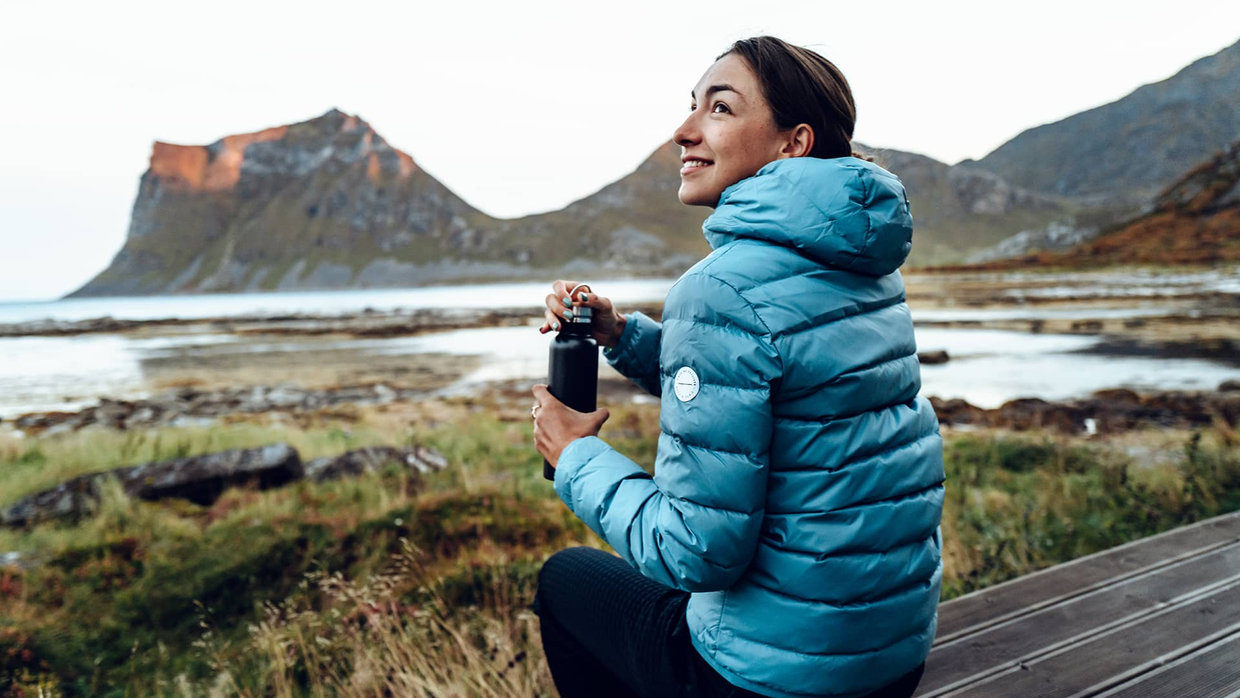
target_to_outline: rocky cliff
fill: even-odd
[[[560,211],[512,220],[497,220],[473,208],[421,169],[410,156],[392,147],[363,120],[334,109],[314,120],[228,137],[204,147],[156,143],[135,202],[127,241],[110,266],[72,296],[409,286],[441,282],[544,277],[546,273],[677,274],[707,252],[699,227],[707,211],[681,206],[676,199],[678,152],[671,143],[661,147],[631,175]]]
[[[418,262],[442,258],[444,252],[469,248],[481,228],[492,223],[417,166],[411,157],[389,145],[362,120],[333,109],[317,119],[249,134],[228,137],[204,147],[155,143],[148,171],[142,177],[126,243],[109,268],[73,295],[103,295],[336,287],[352,284],[365,267],[383,259]]]

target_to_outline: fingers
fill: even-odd
[[[545,322],[540,326],[539,331],[544,334],[550,331],[559,331],[561,320],[559,316],[555,314],[549,309],[547,309],[544,314]]]
[[[573,302],[568,296],[566,290],[549,294],[545,297],[544,302],[546,308],[545,315],[545,322],[540,328],[541,333],[559,329],[559,324],[566,319],[571,319],[573,312]],[[570,282],[556,281],[554,286],[558,286]]]
[[[566,302],[567,295],[559,295],[552,293],[545,296],[545,305],[548,310],[562,317],[564,313],[572,307],[571,302]]]
[[[552,285],[554,293],[562,297],[567,296],[570,290],[578,284],[578,281],[566,280],[555,280]]]
[[[553,294],[556,298],[561,299],[568,298],[573,289],[580,285],[580,282],[571,280],[558,280],[552,283],[553,289]],[[569,300],[575,302],[576,297]]]

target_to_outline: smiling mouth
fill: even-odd
[[[684,175],[711,165],[714,164],[708,161],[696,159],[691,159],[683,162],[680,174]]]

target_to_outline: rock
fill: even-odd
[[[0,524],[9,527],[27,526],[45,520],[80,516],[90,510],[99,499],[96,479],[99,475],[75,478],[54,488],[22,498],[0,513]]]
[[[1218,392],[1235,392],[1240,391],[1240,380],[1225,380],[1218,387]]]
[[[397,397],[396,392],[387,386],[381,383],[374,386],[374,391],[376,398],[376,404],[388,404],[394,401]]]
[[[295,407],[300,405],[306,400],[306,392],[297,388],[286,385],[280,385],[270,390],[266,395],[266,400],[268,404],[275,407],[284,408]]]
[[[1104,327],[1103,321],[1090,319],[1088,320],[1080,320],[1071,322],[1070,332],[1089,333],[1094,333],[1101,332]]]
[[[45,520],[80,517],[90,512],[99,500],[103,482],[108,478],[116,478],[127,495],[147,500],[180,497],[203,505],[213,503],[228,486],[255,485],[263,489],[280,486],[303,477],[304,471],[299,455],[293,448],[284,443],[259,448],[227,451],[141,465],[79,476],[50,489],[27,496],[0,513],[0,524],[11,527],[28,526]]]
[[[962,424],[981,425],[986,424],[986,416],[987,412],[961,399],[943,400],[932,395],[929,399],[940,422],[944,424]]]
[[[958,399],[947,400],[931,397],[930,401],[941,423],[947,425],[968,425],[1004,428],[1017,430],[1048,429],[1070,434],[1103,434],[1150,427],[1188,429],[1206,427],[1220,420],[1228,425],[1240,422],[1240,391],[1209,393],[1167,391],[1141,395],[1129,389],[1110,389],[1096,392],[1086,399],[1055,403],[1034,399],[1013,400],[995,409],[985,410]]]
[[[353,450],[337,456],[315,459],[306,464],[305,470],[307,479],[319,482],[376,471],[386,464],[397,463],[422,476],[446,467],[446,459],[436,450],[428,447],[420,446],[404,449],[381,446]]]
[[[302,478],[305,473],[297,451],[286,444],[276,444],[259,448],[227,451],[168,461],[151,463],[114,471],[128,495],[148,500],[155,500],[174,497],[187,499],[203,505],[213,503],[227,487],[254,484],[261,489],[274,488]]]
[[[919,361],[922,365],[930,365],[945,364],[950,360],[950,356],[946,350],[935,350],[937,351],[919,352],[917,356]]]
[[[9,567],[14,567],[21,570],[31,569],[32,564],[22,553],[14,551],[2,554],[0,554],[0,570]]]

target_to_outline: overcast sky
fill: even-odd
[[[323,3],[214,0],[208,3],[0,0],[0,129],[6,143],[0,159],[0,299],[49,299],[69,292],[106,267],[123,243],[134,198],[154,141],[204,145],[225,136],[313,118],[334,107],[365,118],[382,136],[474,206],[501,218],[557,209],[627,174],[665,139],[686,113],[689,91],[713,58],[735,39],[765,32],[813,48],[836,62],[851,82],[858,106],[857,140],[922,153],[950,163],[983,156],[1022,130],[1118,99],[1240,39],[1240,2],[1208,0],[1101,2],[888,1],[876,3],[763,0],[692,2],[471,2],[464,0]]]

